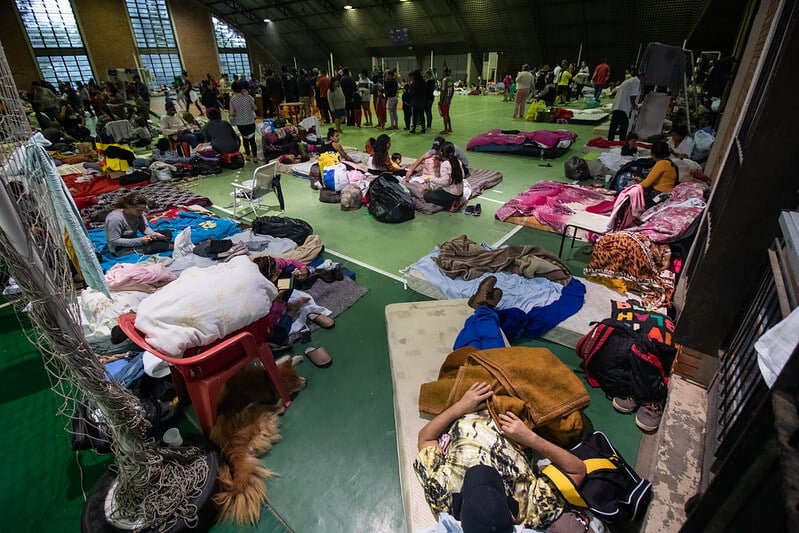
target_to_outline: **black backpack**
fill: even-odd
[[[642,331],[636,331],[621,322],[611,319],[606,319],[599,323],[593,323],[593,327],[578,343],[576,349],[577,355],[584,360],[581,364],[589,384],[594,387],[600,387],[610,397],[632,397],[640,404],[647,402],[658,402],[665,399],[668,385],[668,374],[676,354],[676,348],[660,343],[656,344]]]
[[[565,162],[564,165],[565,175],[567,179],[574,180],[586,180],[591,178],[591,174],[586,160],[577,156],[574,156]]]
[[[567,502],[575,506],[589,509],[600,518],[609,522],[617,522],[623,520],[636,520],[644,511],[651,497],[651,483],[637,474],[612,445],[604,433],[597,431],[586,437],[569,451],[583,461],[586,467],[586,475],[581,486],[576,487],[570,477],[561,469],[553,464],[547,465],[541,472],[556,486]]]
[[[368,190],[369,202],[368,210],[378,221],[386,223],[398,223],[413,219],[415,215],[411,195],[402,187],[396,177],[389,173],[383,173],[371,183]]]

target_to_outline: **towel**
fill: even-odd
[[[587,407],[590,401],[587,390],[580,379],[549,350],[541,348],[518,347],[477,350],[469,345],[451,352],[441,367],[438,380],[423,384],[420,389],[419,410],[432,415],[438,414],[458,400],[472,384],[478,381],[485,381],[491,384],[494,395],[488,403],[488,408],[497,423],[498,415],[506,411],[512,411],[543,437],[562,446],[567,446],[579,439],[583,426],[581,410]]]

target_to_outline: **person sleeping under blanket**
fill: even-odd
[[[552,481],[536,473],[531,463],[520,450],[526,447],[558,466],[579,487],[587,474],[585,464],[570,452],[538,435],[510,410],[498,415],[498,425],[486,408],[486,403],[493,395],[491,385],[480,381],[472,384],[458,400],[426,424],[418,434],[418,453],[413,467],[424,489],[425,497],[433,513],[439,516],[446,513],[461,521],[462,531],[515,531],[514,524],[521,524],[525,527],[574,532],[586,532],[586,515],[578,510],[570,508]],[[488,277],[468,302],[476,311],[466,322],[455,343],[454,349],[469,346],[482,350],[505,347],[494,308],[502,297],[502,291],[494,287],[497,278]]]

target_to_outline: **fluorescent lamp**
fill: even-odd
[[[345,5],[344,8],[346,10],[352,10],[353,8],[353,6],[348,4],[349,5]]]
[[[267,23],[271,22],[271,19],[267,18],[265,18],[264,17],[263,22]]]

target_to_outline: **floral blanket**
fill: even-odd
[[[678,241],[688,236],[693,224],[701,215],[705,207],[704,194],[707,188],[705,184],[687,182],[678,184],[669,194],[667,200],[657,204],[643,213],[639,218],[641,223],[635,226],[627,228],[627,231],[647,236],[651,242],[662,244]]]

